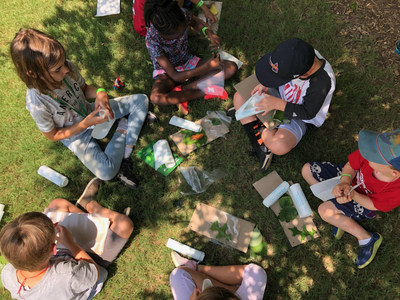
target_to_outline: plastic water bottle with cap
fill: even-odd
[[[68,178],[54,170],[44,165],[38,169],[38,174],[42,176],[55,184],[61,187],[65,187],[68,183]]]

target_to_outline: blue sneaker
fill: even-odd
[[[333,228],[333,235],[336,239],[340,240],[344,233],[344,231],[343,230],[335,226]]]
[[[377,251],[381,244],[383,239],[382,236],[378,233],[371,233],[372,237],[370,241],[367,245],[362,246],[361,245],[359,249],[358,258],[356,264],[359,269],[366,267],[367,265],[371,263],[375,256]]]

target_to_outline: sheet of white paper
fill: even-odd
[[[335,177],[315,184],[309,187],[314,195],[318,198],[324,201],[330,200],[331,199],[335,197],[332,195],[332,191],[335,186],[340,183],[340,176]]]
[[[256,107],[254,105],[260,101],[265,97],[263,94],[259,95],[258,93],[255,93],[237,110],[235,114],[236,120],[240,120],[247,117],[258,114],[264,112],[264,110],[262,110],[256,111]]]
[[[120,13],[120,0],[97,0],[97,12],[96,16],[105,16],[109,15],[118,14]]]
[[[155,170],[158,170],[159,167],[165,164],[166,167],[169,168],[175,166],[175,160],[173,156],[167,140],[163,139],[161,139],[156,142],[153,146],[154,157],[155,161]]]
[[[96,214],[78,213],[70,213],[50,210],[46,209],[44,213],[55,223],[58,222],[58,224],[67,228],[71,233],[76,243],[86,251],[90,251],[100,255],[104,252],[104,244],[110,223],[109,219],[100,216]],[[64,248],[66,247],[59,243],[56,248]]]

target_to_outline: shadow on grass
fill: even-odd
[[[163,247],[169,236],[207,253],[205,264],[222,265],[255,262],[268,269],[267,298],[313,298],[326,296],[364,298],[380,294],[395,295],[396,287],[390,289],[390,281],[400,276],[390,267],[395,258],[392,250],[399,247],[392,241],[384,242],[376,259],[365,272],[356,270],[354,262],[356,255],[356,240],[346,235],[342,242],[330,238],[330,227],[316,215],[315,222],[322,237],[291,249],[274,213],[262,206],[262,200],[251,184],[264,176],[257,168],[257,161],[245,153],[250,147],[240,123],[233,121],[226,139],[219,139],[187,156],[183,166],[201,166],[208,171],[218,168],[224,169],[227,174],[225,178],[209,187],[205,193],[184,197],[180,195],[177,170],[165,178],[136,157],[132,157],[140,183],[138,189],[130,191],[117,182],[106,182],[99,191],[99,203],[119,212],[131,205],[135,231],[125,252],[136,246],[139,251],[149,251],[145,246],[136,245],[134,241],[145,231],[154,231],[156,241],[150,241],[151,246]],[[365,127],[381,130],[393,127],[398,113],[385,92],[393,83],[374,63],[374,53],[365,51],[368,40],[355,41],[354,49],[346,49],[338,33],[339,26],[330,11],[329,3],[322,1],[299,1],[294,7],[290,1],[250,2],[235,0],[225,3],[219,31],[225,50],[237,56],[245,62],[243,69],[225,84],[230,96],[234,93],[233,84],[253,73],[256,61],[283,40],[296,36],[307,40],[330,61],[337,75],[337,89],[332,101],[329,117],[321,129],[311,130],[294,150],[282,157],[275,157],[270,170],[276,170],[283,179],[301,183],[315,213],[320,202],[312,196],[300,174],[301,166],[309,160],[326,160],[345,163],[348,154],[357,149],[356,136],[359,130]],[[143,38],[133,32],[130,13],[98,19],[90,16],[95,12],[94,2],[78,9],[71,9],[69,5],[58,6],[55,15],[45,21],[46,30],[66,46],[68,57],[78,65],[88,83],[110,89],[114,78],[119,75],[126,83],[126,89],[120,93],[149,93],[152,85],[151,73],[152,69]],[[200,201],[257,224],[267,242],[269,251],[263,255],[254,257],[210,243],[187,228],[193,210]],[[63,191],[65,198],[72,200],[77,198],[92,175],[83,166],[76,157],[59,143],[51,145],[50,165],[59,166],[58,170],[72,179],[68,189]],[[161,124],[144,127],[137,147],[138,151],[154,139],[165,138],[177,130],[168,125],[169,116],[176,111],[174,107],[154,110],[160,114]],[[369,227],[387,236],[400,236],[398,223],[396,211],[365,223]],[[187,118],[194,120],[204,117],[206,110],[221,110],[231,106],[231,98],[226,102],[195,100],[190,103],[191,114]],[[163,273],[163,292],[154,288],[144,289],[138,293],[142,298],[157,299],[169,298],[168,284]],[[165,226],[176,226],[161,237],[155,233]],[[123,2],[120,11],[130,11],[128,2]],[[115,274],[120,267],[112,264],[110,275]],[[373,292],[362,287],[370,284],[376,287]],[[159,274],[149,273],[150,281]],[[124,253],[125,256],[134,258],[135,254]],[[170,142],[174,152],[178,153],[177,148]],[[142,275],[133,275],[133,281]]]

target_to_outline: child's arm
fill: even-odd
[[[69,137],[84,130],[93,125],[103,123],[107,121],[107,118],[102,118],[97,115],[101,108],[99,105],[98,107],[80,122],[70,126],[63,128],[58,128],[54,127],[50,132],[42,132],[44,136],[50,140],[54,141],[58,141]]]
[[[212,70],[217,70],[220,66],[220,59],[218,54],[215,58],[214,56],[204,63],[197,67],[193,69],[180,72],[176,71],[174,67],[166,55],[162,55],[156,58],[161,67],[165,70],[169,77],[176,82],[182,82],[188,79],[199,76]]]
[[[82,89],[85,95],[86,99],[91,99],[95,98],[95,105],[96,109],[99,106],[105,110],[107,115],[112,119],[114,119],[114,115],[110,105],[109,103],[109,99],[107,93],[103,91],[96,92],[97,90],[98,89],[93,86],[89,85],[85,85]]]
[[[221,38],[214,33],[210,28],[208,28],[206,23],[197,17],[193,15],[192,19],[189,24],[192,27],[197,31],[205,35],[205,36],[210,42],[210,46],[213,48],[219,49],[221,44]],[[204,33],[202,28],[207,28],[205,29],[204,29]]]
[[[58,241],[68,248],[72,255],[76,260],[84,260],[95,265],[98,272],[98,279],[100,275],[100,271],[99,268],[92,258],[76,243],[75,243],[71,234],[70,231],[63,226],[57,224],[56,229],[58,233],[57,241]]]
[[[204,4],[200,4],[201,5],[200,7],[203,11],[207,21],[208,22],[211,24],[216,23],[217,21],[217,17],[213,15],[213,14],[208,8],[203,2],[202,0],[190,0],[197,8],[199,4],[199,3],[203,3]]]

